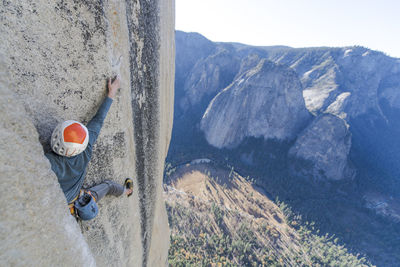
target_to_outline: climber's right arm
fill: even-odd
[[[105,118],[116,94],[120,86],[120,78],[117,76],[115,80],[112,83],[110,78],[108,84],[108,95],[98,110],[96,114],[92,119],[87,125],[87,126],[89,133],[89,146],[93,146],[96,141],[102,127]]]

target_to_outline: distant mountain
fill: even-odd
[[[400,116],[400,60],[363,47],[323,48],[256,47],[232,43],[213,43],[197,33],[187,33],[176,31],[176,78],[175,111],[173,135],[169,159],[177,159],[184,154],[197,157],[212,151],[233,151],[242,164],[249,166],[266,166],[275,158],[284,158],[291,175],[321,181],[358,179],[360,186],[373,186],[376,190],[399,195],[400,181]],[[248,144],[255,142],[260,145],[250,149]],[[203,147],[203,151],[195,150],[194,145]],[[281,148],[272,149],[267,143]]]

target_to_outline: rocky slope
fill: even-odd
[[[1,209],[1,262],[5,265],[23,265],[50,266],[54,265],[89,266],[161,266],[166,264],[168,247],[168,223],[161,193],[161,187],[164,159],[167,152],[172,124],[174,61],[174,1],[93,1],[54,1],[12,2],[4,1],[0,7],[2,41],[0,45],[1,63],[2,127],[0,132],[2,141],[1,160],[2,165],[1,184],[1,199],[4,204]],[[70,217],[66,201],[40,145],[48,150],[48,139],[54,127],[61,120],[72,119],[87,122],[94,114],[105,96],[106,88],[106,78],[119,73],[122,78],[122,89],[112,105],[94,150],[85,182],[86,187],[108,178],[122,183],[126,177],[134,177],[135,195],[129,199],[107,197],[99,203],[101,213],[95,220],[78,224]]]
[[[358,258],[347,251],[343,246],[339,246],[336,241],[326,236],[319,236],[304,227],[298,217],[288,218],[285,205],[281,203],[279,207],[272,201],[265,196],[265,192],[260,188],[255,186],[232,170],[221,168],[203,160],[199,162],[187,164],[168,171],[165,196],[172,233],[169,261],[172,266],[185,265],[202,266],[206,265],[215,266],[221,265],[244,266],[335,266],[339,264],[349,266],[363,266],[370,265],[364,259]]]
[[[261,137],[266,141],[291,142],[297,138],[295,147],[313,144],[316,147],[308,148],[310,153],[322,151],[324,146],[323,140],[333,139],[331,130],[321,128],[318,135],[307,135],[306,139],[301,137],[304,129],[321,122],[319,115],[329,113],[341,119],[336,124],[339,132],[343,123],[347,125],[349,140],[335,139],[334,147],[344,147],[331,155],[341,159],[330,163],[330,169],[338,169],[334,175],[320,175],[322,159],[316,157],[310,158],[301,153],[290,153],[299,160],[309,160],[311,166],[301,170],[302,173],[318,180],[335,180],[350,179],[354,177],[354,171],[348,171],[352,160],[357,170],[369,166],[369,180],[380,179],[388,182],[382,183],[382,190],[395,180],[400,172],[400,142],[394,137],[399,134],[400,112],[398,101],[400,97],[400,60],[362,47],[293,49],[288,47],[253,47],[240,44],[226,43],[211,43],[204,40],[197,43],[196,50],[198,59],[189,64],[177,48],[177,62],[176,85],[177,86],[175,124],[172,143],[177,146],[184,143],[185,138],[202,141],[202,134],[212,147],[235,149],[248,140]],[[194,50],[191,39],[193,34],[177,32],[177,47],[188,53],[190,49]],[[257,72],[257,66],[263,62],[276,66]],[[305,108],[313,115],[313,119],[307,119]],[[183,62],[186,62],[185,72],[181,72]],[[230,59],[222,60],[222,55],[229,55]],[[220,77],[224,70],[226,76]],[[256,74],[263,78],[256,79]]]

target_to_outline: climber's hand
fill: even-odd
[[[120,78],[118,74],[114,80],[113,82],[111,78],[109,78],[108,83],[108,97],[112,98],[113,99],[118,91],[118,90],[120,87]]]

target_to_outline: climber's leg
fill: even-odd
[[[117,183],[109,180],[105,180],[104,182],[98,185],[92,187],[88,189],[87,190],[91,192],[95,198],[97,203],[100,199],[102,199],[105,195],[109,195],[120,196],[124,193],[125,189],[123,185]]]

